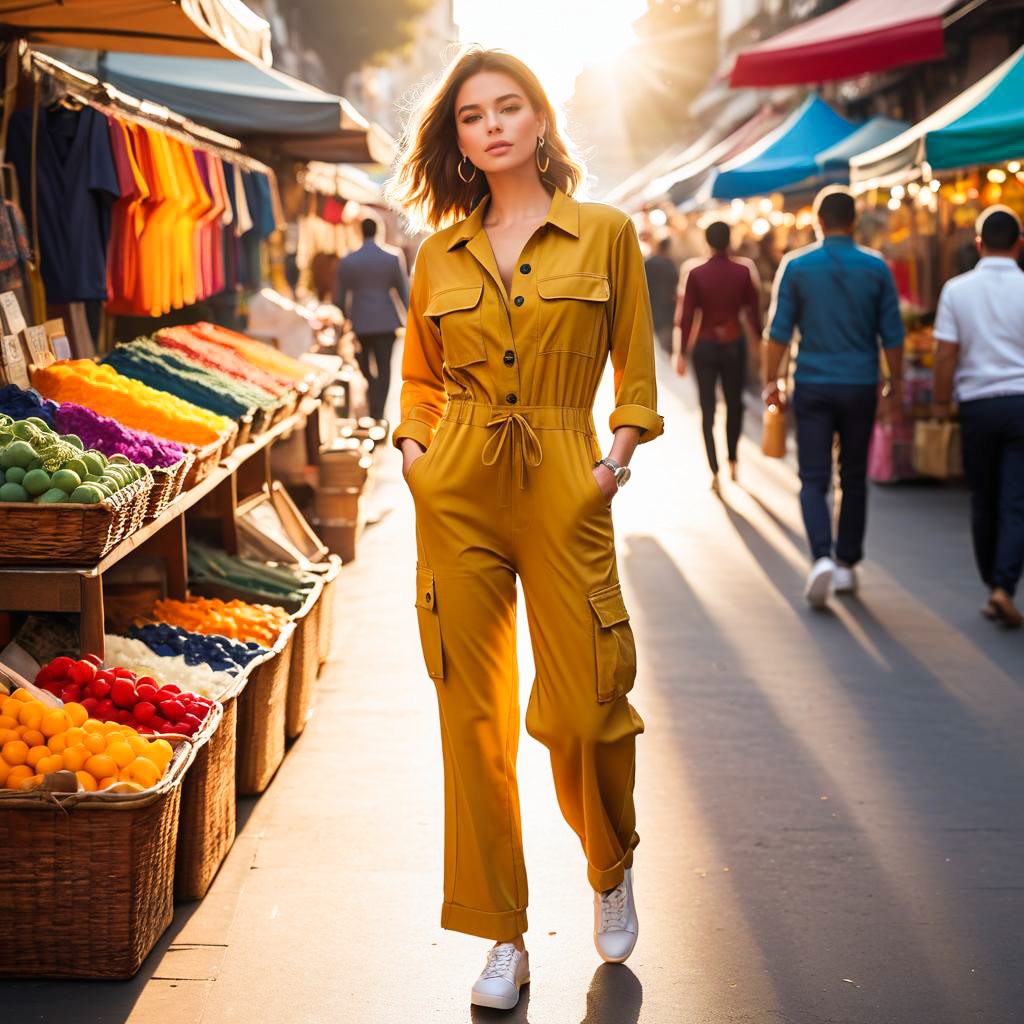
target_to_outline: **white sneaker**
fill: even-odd
[[[632,877],[632,868],[626,869],[623,882],[608,893],[595,892],[595,926],[594,937],[597,950],[604,961],[611,963],[622,963],[631,955],[638,936],[638,920],[633,896]]]
[[[489,949],[486,966],[471,991],[471,1004],[505,1010],[514,1008],[519,1000],[521,986],[530,982],[528,952],[518,950],[513,943],[501,943]]]
[[[855,594],[858,589],[858,578],[854,568],[850,567],[837,565],[833,574],[833,589],[835,593]]]
[[[805,598],[813,608],[820,609],[824,607],[831,591],[833,580],[837,567],[833,560],[828,557],[823,557],[816,560],[808,576],[804,594]]]

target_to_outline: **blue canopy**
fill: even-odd
[[[847,139],[861,127],[844,119],[816,95],[812,95],[772,134],[720,168],[712,189],[712,198],[726,200],[769,194],[819,174],[817,155]]]
[[[286,155],[337,162],[390,162],[394,145],[384,131],[366,121],[346,99],[323,91],[273,69],[264,70],[246,62],[238,61],[108,53],[97,70],[99,76],[125,92],[160,104],[196,122],[224,132],[251,144],[261,142]]]
[[[834,182],[850,183],[850,159],[855,156],[877,146],[884,144],[906,130],[909,126],[906,122],[898,121],[883,117],[876,117],[862,125],[838,143],[818,153],[815,159],[820,175]]]

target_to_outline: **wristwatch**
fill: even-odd
[[[594,467],[600,465],[604,465],[613,473],[617,487],[621,488],[627,483],[631,475],[631,470],[627,467],[620,466],[616,461],[608,457],[601,459],[594,463]]]

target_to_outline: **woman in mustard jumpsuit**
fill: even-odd
[[[610,504],[634,448],[664,430],[656,408],[653,329],[641,254],[632,221],[614,208],[570,198],[582,174],[555,128],[554,113],[532,71],[505,53],[469,48],[454,60],[415,117],[390,194],[404,203],[412,221],[444,228],[425,240],[416,259],[402,367],[401,421],[394,433],[416,509],[416,605],[423,655],[439,701],[445,781],[445,867],[442,927],[496,940],[472,995],[473,1003],[510,1009],[530,974],[522,936],[527,927],[527,881],[522,848],[516,766],[520,714],[516,657],[517,576],[522,581],[536,670],[526,714],[526,730],[548,748],[560,810],[581,841],[595,898],[595,942],[604,960],[625,961],[637,937],[630,868],[637,840],[633,799],[635,740],[644,725],[626,698],[636,672],[636,652],[617,574]],[[604,466],[592,416],[593,400],[610,354],[614,374],[613,465]]]

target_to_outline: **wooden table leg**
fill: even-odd
[[[82,654],[91,653],[103,658],[105,653],[104,638],[104,607],[102,575],[81,575],[80,580],[81,593],[80,616],[80,641]]]

